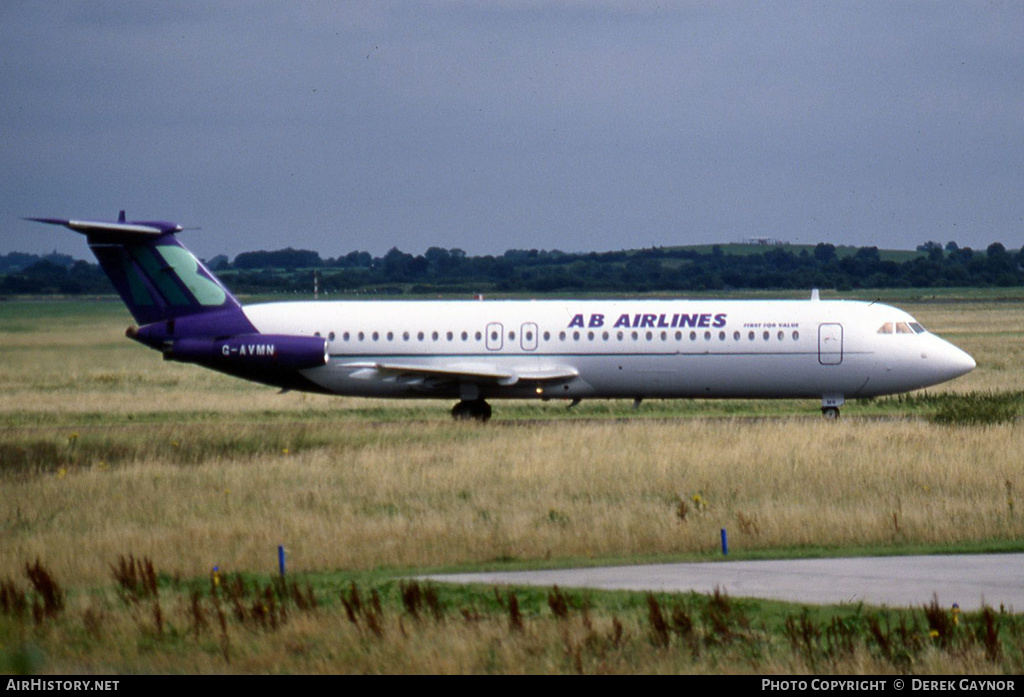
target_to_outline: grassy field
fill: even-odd
[[[947,609],[931,608],[927,592],[913,612],[851,607],[812,609],[727,598],[405,586],[397,576],[436,570],[715,558],[719,529],[727,526],[734,558],[1024,549],[1024,522],[1017,504],[1024,486],[1018,453],[1024,449],[1024,433],[1013,416],[974,426],[935,423],[941,410],[989,398],[1016,405],[1023,390],[1024,305],[971,292],[959,297],[916,296],[899,303],[927,327],[970,352],[979,363],[974,373],[923,394],[848,404],[839,423],[822,422],[816,402],[647,402],[635,413],[628,402],[586,402],[570,413],[559,403],[495,402],[495,419],[485,427],[450,422],[447,402],[386,402],[287,394],[170,361],[122,337],[130,320],[118,302],[0,302],[0,531],[0,671],[5,672],[1019,672],[1024,666],[1024,621],[999,611],[953,620]],[[275,580],[278,544],[287,548],[290,586]],[[25,572],[36,560],[61,593]]]

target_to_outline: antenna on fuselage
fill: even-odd
[[[811,290],[811,300],[812,302],[816,302],[820,301],[820,298],[819,289],[816,288]]]

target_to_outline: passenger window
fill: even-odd
[[[799,338],[799,332],[794,330],[792,333],[792,337],[794,341],[798,340]]]
[[[782,341],[783,340],[785,335],[783,331],[779,330],[781,331],[778,331],[778,340]]]
[[[478,332],[475,332],[475,337],[476,341],[480,341],[482,337],[482,333],[480,331],[476,331]]]
[[[755,339],[755,334],[753,331],[749,331],[748,335],[748,339],[751,341],[754,341]]]
[[[390,332],[390,330],[387,334],[387,339],[388,341],[392,341],[394,337],[393,332]]]
[[[468,339],[468,333],[465,331],[464,330],[461,334],[461,338],[463,341],[467,341]]]
[[[589,331],[587,335],[588,340],[592,341],[594,338],[594,333],[593,331]]]

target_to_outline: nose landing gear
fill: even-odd
[[[824,418],[831,421],[839,419],[840,414],[840,407],[845,403],[845,397],[841,394],[824,394],[822,397],[822,405],[821,410]]]

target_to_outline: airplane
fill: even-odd
[[[823,416],[837,419],[845,400],[901,393],[939,384],[970,372],[977,365],[970,355],[928,331],[905,311],[876,302],[821,300],[816,290],[808,300],[529,300],[295,301],[244,305],[176,238],[182,226],[164,221],[126,221],[123,210],[116,222],[27,218],[81,232],[137,324],[127,328],[126,336],[163,353],[163,359],[191,363],[281,389],[363,397],[458,399],[451,412],[454,419],[487,421],[493,412],[487,399],[564,399],[574,406],[584,399],[628,398],[638,404],[648,398],[820,398]]]

